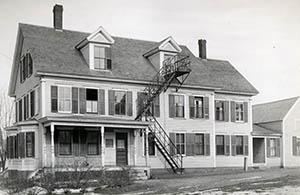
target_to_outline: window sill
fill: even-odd
[[[171,117],[173,118],[169,117],[170,119],[179,120],[186,120],[186,118],[184,117]]]

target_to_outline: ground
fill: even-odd
[[[248,194],[300,194],[300,169],[274,169],[254,170],[248,172],[234,171],[220,174],[206,175],[189,174],[173,176],[173,178],[164,175],[163,178],[152,179],[147,181],[138,182],[124,188],[103,191],[99,192],[104,194],[109,193],[114,194],[118,193],[137,194]]]

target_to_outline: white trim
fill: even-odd
[[[57,87],[57,112],[60,113],[72,113],[72,86],[68,85],[56,85]],[[59,99],[60,94],[59,92],[59,88],[62,88],[60,87],[69,88],[70,94],[70,111],[61,111],[59,108],[59,101],[60,97]]]

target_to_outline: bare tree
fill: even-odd
[[[3,89],[1,90],[0,91],[0,154],[2,170],[6,169],[5,168],[6,156],[6,134],[4,130],[4,128],[11,126],[13,124],[15,116],[14,107],[14,101],[7,95],[7,91]]]

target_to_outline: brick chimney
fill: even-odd
[[[56,4],[53,9],[53,24],[55,29],[58,30],[62,30],[63,24],[63,6],[61,5]]]
[[[198,39],[199,53],[199,58],[204,59],[208,58],[207,57],[206,46],[206,40],[202,39],[200,39],[199,41]]]

